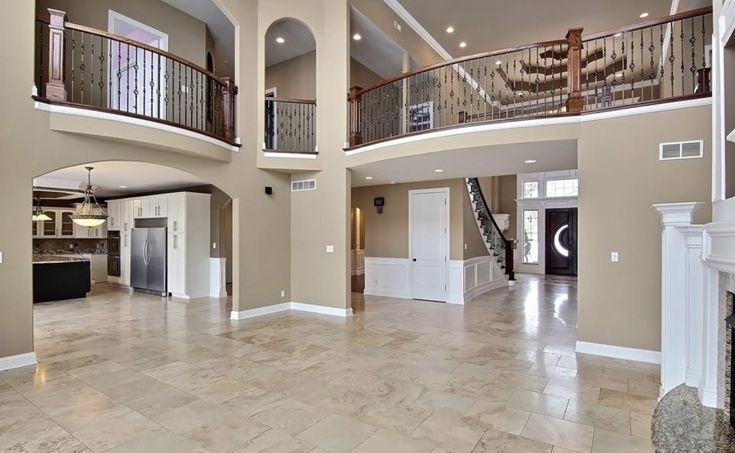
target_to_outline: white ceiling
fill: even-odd
[[[352,183],[354,187],[423,181],[471,177],[480,177],[575,169],[577,168],[577,140],[560,140],[506,145],[493,145],[481,147],[460,149],[385,160],[359,166],[353,168]],[[526,160],[537,160],[534,164],[525,163]],[[443,169],[442,173],[436,173],[434,169]],[[366,176],[373,176],[372,180],[365,179]]]
[[[265,66],[268,67],[313,51],[316,49],[315,40],[310,30],[300,22],[292,19],[285,19],[272,24],[266,32],[265,41]],[[276,42],[277,37],[283,37],[285,41],[282,45]]]
[[[668,15],[673,0],[512,0],[461,0],[457,1],[439,0],[397,0],[453,57],[512,47],[530,43],[563,38],[569,28],[584,27],[585,34],[623,27],[645,20],[638,16],[643,12],[649,12],[648,19]],[[445,31],[450,24],[455,30],[451,35]],[[467,41],[467,47],[459,48],[460,41]]]
[[[351,40],[350,52],[352,57],[366,67],[382,77],[387,78],[394,76],[402,70],[404,50],[384,32],[363,14],[353,6],[351,10],[351,34],[358,33],[363,37],[360,41]]]
[[[88,164],[95,168],[92,172],[92,183],[96,188],[96,196],[103,198],[172,189],[207,184],[205,181],[188,173],[168,167],[145,163],[133,162],[110,161]],[[34,187],[65,189],[78,189],[82,186],[86,186],[87,177],[86,164],[55,171],[34,179]],[[128,188],[120,188],[121,185]]]

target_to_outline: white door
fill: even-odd
[[[409,235],[410,255],[412,270],[412,294],[414,299],[420,299],[440,301],[447,301],[447,272],[449,253],[448,206],[449,191],[448,187],[439,189],[417,190],[409,191],[409,216],[410,224]]]

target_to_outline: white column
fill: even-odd
[[[685,382],[687,365],[687,340],[685,334],[687,328],[686,315],[686,242],[684,236],[678,228],[692,225],[692,214],[702,203],[672,203],[653,205],[661,213],[663,226],[662,239],[662,269],[661,276],[662,280],[661,347],[661,382],[660,397],[675,387]]]
[[[684,281],[686,286],[685,298],[687,323],[686,330],[686,357],[687,363],[685,384],[691,387],[698,387],[702,377],[704,330],[704,291],[703,287],[704,269],[702,258],[703,232],[702,224],[679,228],[685,239],[686,252],[685,263],[685,277]]]
[[[700,352],[703,358],[703,374],[698,387],[698,395],[703,406],[723,408],[723,401],[718,401],[719,351],[720,351],[719,338],[719,271],[706,265],[704,271],[704,332],[702,348]]]

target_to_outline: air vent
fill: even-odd
[[[666,143],[661,143],[659,150],[659,159],[662,160],[690,159],[695,158],[703,158],[703,140],[697,141],[680,142]]]
[[[291,182],[291,192],[303,191],[316,190],[316,179],[310,179],[308,180],[300,180]]]

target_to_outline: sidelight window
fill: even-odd
[[[525,264],[538,264],[539,254],[539,241],[538,210],[523,210],[523,257],[522,262]]]
[[[539,181],[525,181],[523,184],[523,198],[539,198]]]

